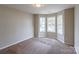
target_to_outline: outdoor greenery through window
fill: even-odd
[[[57,30],[58,28],[57,32],[62,35],[63,33],[63,15],[58,15],[57,18]]]
[[[56,28],[55,23],[56,25],[55,20],[56,22],[55,16],[53,17],[47,17],[47,32],[55,32],[56,31],[55,26]]]
[[[46,30],[46,18],[44,17],[40,17],[40,32],[45,32]]]

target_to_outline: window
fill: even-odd
[[[57,30],[58,28],[57,33],[62,34],[63,34],[63,15],[58,15],[57,18]]]
[[[55,30],[55,16],[53,17],[47,17],[47,32],[55,32],[56,28]]]
[[[45,17],[40,17],[40,32],[45,32],[46,31],[45,27],[47,26],[45,25],[46,23]]]

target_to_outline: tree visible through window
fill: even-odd
[[[57,18],[57,30],[58,28],[57,32],[60,34],[63,34],[63,15],[58,15]]]
[[[53,17],[47,17],[47,32],[55,32],[56,31],[55,26],[55,16]]]
[[[46,21],[45,17],[40,17],[40,32],[45,32],[46,31],[46,27],[45,29],[46,25]]]

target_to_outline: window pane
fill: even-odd
[[[40,32],[45,32],[45,21],[46,23],[45,17],[40,17]]]
[[[48,17],[47,20],[47,32],[55,32],[55,17]]]
[[[58,28],[57,32],[60,34],[63,34],[63,15],[58,15],[57,18],[57,30]]]

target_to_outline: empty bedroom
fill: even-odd
[[[78,24],[79,24],[78,21],[79,5],[77,4],[78,5],[72,4],[1,4],[0,7],[0,54],[75,54],[79,53],[79,47],[78,40],[79,42],[78,31],[78,27],[79,29]]]

